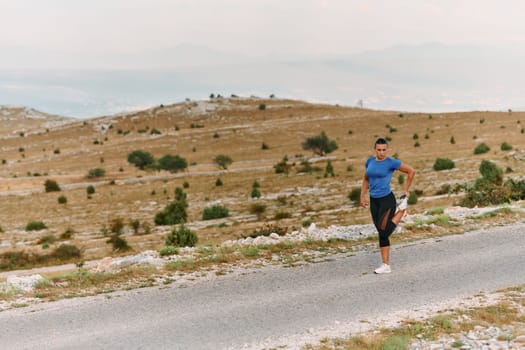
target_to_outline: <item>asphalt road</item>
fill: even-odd
[[[228,275],[186,287],[149,288],[106,296],[71,299],[0,312],[0,349],[211,349],[240,348],[247,343],[256,343],[269,338],[285,337],[339,322],[357,322],[389,313],[486,291],[525,284],[525,224],[512,225],[393,247],[391,262],[393,272],[389,275],[375,275],[371,272],[379,263],[379,254],[365,252],[354,255],[339,256],[336,260],[292,268],[262,268],[258,272],[242,275]]]

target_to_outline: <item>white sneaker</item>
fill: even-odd
[[[408,199],[406,195],[402,195],[400,198],[400,202],[398,204],[398,209],[401,210],[406,210],[408,206]]]
[[[391,273],[391,269],[389,265],[383,263],[381,266],[374,270],[374,273],[379,274]]]

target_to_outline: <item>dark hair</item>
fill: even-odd
[[[376,145],[380,144],[384,145],[388,145],[388,141],[384,138],[381,137],[376,140],[374,144],[374,149]]]

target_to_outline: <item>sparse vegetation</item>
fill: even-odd
[[[217,219],[221,218],[228,217],[229,213],[229,210],[225,207],[221,205],[212,205],[214,206],[204,208],[202,216],[203,221],[204,220],[208,220]]]
[[[181,224],[177,227],[174,227],[171,232],[167,235],[166,242],[166,246],[181,247],[191,247],[195,246],[198,241],[198,236],[183,224]]]
[[[25,228],[26,231],[38,231],[46,229],[47,227],[44,222],[40,221],[31,221],[29,222],[28,222]]]
[[[61,189],[57,182],[54,180],[49,179],[44,182],[45,191],[48,192],[57,192],[61,191]]]
[[[437,171],[453,169],[455,166],[455,162],[447,158],[437,158],[433,166],[433,169]]]
[[[490,152],[490,147],[484,143],[480,143],[474,150],[474,154],[477,155],[487,153],[489,150]]]
[[[103,177],[105,174],[105,170],[102,168],[93,168],[95,169],[91,169],[88,171],[87,178],[94,178]]]
[[[156,162],[152,154],[146,151],[139,150],[135,150],[130,153],[127,158],[128,162],[134,165],[140,169],[143,170],[147,167],[152,165]]]
[[[167,205],[162,211],[157,213],[154,220],[156,225],[173,225],[183,223],[187,221],[187,209],[188,205],[187,200],[187,195],[181,188],[177,187],[175,190],[175,200]]]

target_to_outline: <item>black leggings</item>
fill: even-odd
[[[390,245],[389,237],[395,229],[396,225],[392,221],[396,208],[396,200],[394,194],[391,192],[390,194],[384,197],[378,198],[370,198],[370,207],[371,213],[375,226],[378,231],[379,235],[379,243],[380,247],[385,247]]]

